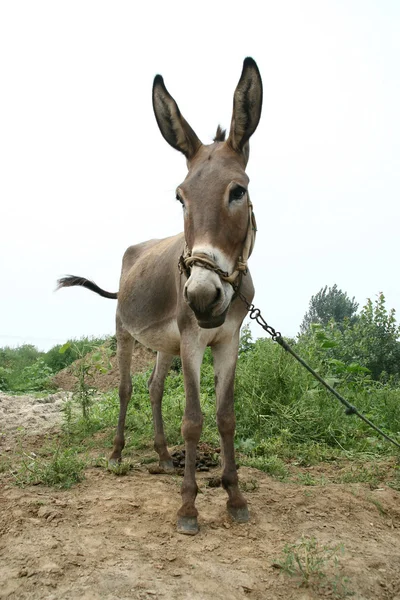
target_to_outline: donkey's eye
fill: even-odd
[[[246,193],[246,189],[241,186],[237,186],[231,190],[230,193],[229,198],[229,202],[240,200],[243,198]]]

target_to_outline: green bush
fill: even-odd
[[[50,388],[50,379],[54,372],[47,366],[42,358],[38,358],[33,364],[24,368],[16,384],[14,384],[14,390],[19,392],[34,391],[42,391]]]
[[[79,339],[68,340],[69,347],[62,352],[59,351],[66,345],[57,345],[50,349],[43,357],[46,364],[51,368],[53,372],[57,372],[71,365],[76,359],[84,356],[99,346],[100,346],[109,341],[111,345],[115,345],[113,337],[107,336],[98,338],[92,337],[83,337]]]

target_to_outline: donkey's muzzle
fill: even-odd
[[[217,281],[203,280],[197,281],[194,279],[189,279],[184,289],[184,296],[186,301],[194,313],[200,327],[205,328],[212,328],[221,326],[224,323],[228,307],[224,301],[225,300],[222,285],[218,277]]]

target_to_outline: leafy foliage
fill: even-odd
[[[84,469],[87,463],[79,457],[75,450],[57,448],[50,458],[44,458],[33,453],[29,453],[21,452],[21,461],[17,470],[14,474],[15,482],[20,486],[41,484],[61,488],[69,488],[75,483],[82,481],[84,477]]]
[[[332,320],[340,327],[347,320],[351,323],[355,323],[358,304],[353,296],[351,300],[347,294],[340,289],[335,284],[331,287],[324,286],[316,295],[311,297],[309,308],[304,317],[300,329],[301,333],[306,333],[312,323],[317,323],[326,326]]]
[[[50,367],[46,364],[42,358],[38,358],[35,362],[30,365],[25,367],[22,372],[22,382],[14,388],[17,391],[41,391],[52,388],[49,381],[53,373]]]
[[[343,376],[346,372],[348,381],[354,379],[353,375],[363,373],[375,380],[397,382],[400,374],[400,328],[396,322],[394,309],[387,310],[384,294],[379,293],[374,303],[369,298],[356,320],[352,323],[348,320],[339,325],[333,319],[325,326],[318,324],[311,324],[307,332],[299,336],[300,346],[312,354],[316,360],[322,361],[324,375]]]
[[[35,346],[27,344],[14,348],[8,347],[0,348],[0,390],[16,392],[40,391],[50,388],[50,379],[53,374],[70,365],[79,357],[81,358],[101,345],[109,344],[111,352],[115,351],[115,338],[106,336],[101,338],[93,338],[84,337],[79,340],[71,340],[64,346],[65,350],[60,354],[61,345],[56,345],[46,353],[39,351]]]
[[[91,351],[109,341],[112,347],[115,343],[115,336],[107,336],[99,338],[89,337],[83,337],[78,340],[68,340],[66,344],[62,345],[57,345],[52,348],[45,354],[44,359],[47,365],[55,372],[57,372],[69,366],[79,357],[81,358]],[[60,352],[61,348],[64,351]]]
[[[344,329],[343,344],[343,358],[348,361],[351,352],[351,358],[369,369],[374,379],[378,379],[388,376],[398,376],[400,372],[400,326],[396,324],[395,309],[387,310],[383,293],[379,293],[374,303],[369,299],[363,308],[359,318],[352,328],[348,326]]]
[[[37,389],[35,386],[31,388],[30,384],[27,385],[29,374],[25,369],[33,366],[39,360],[43,359],[43,353],[39,352],[33,345],[27,344],[15,348],[7,347],[0,348],[0,389],[4,390],[23,391],[30,389]],[[38,364],[33,369],[32,373],[36,372],[37,376]]]
[[[82,409],[83,418],[88,421],[89,413],[95,395],[97,391],[93,384],[95,372],[100,372],[105,373],[110,367],[109,358],[113,350],[104,344],[96,347],[96,351],[89,353],[93,346],[90,343],[86,344],[77,344],[68,342],[59,349],[59,353],[63,354],[69,351],[75,357],[75,361],[72,367],[72,373],[76,376],[77,382],[73,394],[73,398],[78,402]]]
[[[283,558],[281,561],[274,563],[274,566],[280,568],[281,572],[297,579],[300,586],[313,588],[317,592],[327,592],[337,598],[343,598],[354,595],[349,589],[347,579],[339,576],[339,556],[344,554],[344,548],[341,543],[335,546],[323,545],[314,537],[309,538],[303,537],[299,542],[292,544],[286,544],[283,550]],[[333,578],[328,577],[333,570]]]

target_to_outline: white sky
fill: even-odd
[[[0,3],[0,346],[33,343],[43,350],[68,338],[113,333],[115,303],[78,288],[53,293],[57,277],[69,273],[86,276],[110,291],[117,291],[122,254],[127,246],[154,237],[165,237],[182,230],[182,214],[173,191],[186,175],[185,159],[162,139],[152,112],[151,88],[154,75],[160,72],[184,115],[203,142],[210,143],[218,123],[229,127],[233,95],[246,55],[257,61],[264,83],[264,106],[260,124],[251,141],[250,191],[259,227],[256,247],[250,263],[256,286],[256,303],[273,326],[289,336],[296,334],[310,299],[322,286],[336,284],[361,304],[383,290],[389,306],[400,310],[400,283],[398,261],[400,178],[400,3],[395,0],[280,1],[126,2],[79,1],[19,2]]]

